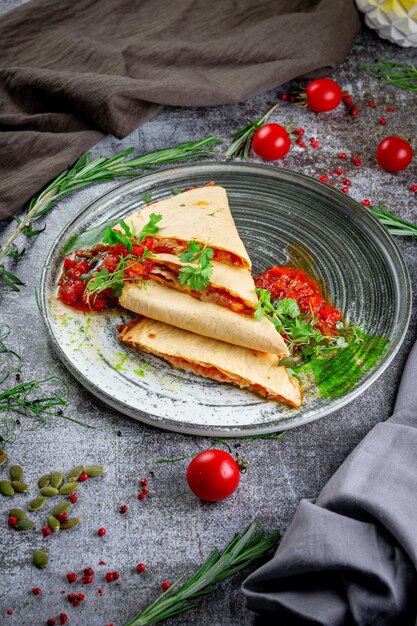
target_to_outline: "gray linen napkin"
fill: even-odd
[[[417,608],[417,345],[415,344],[407,361],[398,394],[393,417],[375,426],[351,454],[327,484],[316,500],[302,500],[288,529],[273,559],[249,576],[242,585],[247,607],[262,615],[261,623],[274,623],[284,626],[312,624],[326,626],[346,626],[352,624],[363,626],[406,626],[415,624]]]

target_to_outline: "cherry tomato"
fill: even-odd
[[[209,449],[197,455],[190,463],[188,467],[186,476],[189,487],[194,494],[201,499],[207,501],[219,501],[227,498],[237,489],[240,479],[240,474],[239,467],[235,459],[228,453],[222,450],[213,449]]]
[[[405,140],[397,136],[389,136],[381,141],[376,152],[376,158],[379,165],[385,170],[391,172],[396,172],[404,169],[411,163],[413,156],[413,150],[409,143]]]
[[[308,107],[315,112],[326,112],[334,109],[339,105],[342,100],[342,92],[340,86],[334,81],[330,79],[324,78],[314,80],[307,85],[306,90]]]
[[[281,125],[273,123],[269,123],[259,128],[254,135],[252,144],[254,152],[264,160],[273,160],[281,158],[287,154],[291,146],[291,142],[287,130]]]

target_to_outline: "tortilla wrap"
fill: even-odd
[[[215,252],[215,259],[217,251],[224,251],[234,256],[234,261],[223,258],[216,259],[223,263],[235,264],[250,270],[251,262],[248,254],[241,240],[232,216],[225,190],[219,186],[203,186],[148,205],[144,208],[125,218],[126,223],[138,234],[149,220],[151,213],[162,215],[162,220],[158,223],[159,230],[153,237],[162,243],[171,246],[178,244],[176,249],[170,249],[176,254],[187,248],[188,241],[194,240],[202,244],[207,243]]]
[[[222,382],[231,383],[251,390],[267,398],[272,398],[298,408],[301,404],[301,394],[298,381],[289,377],[285,367],[279,367],[279,360],[276,355],[261,353],[199,335],[144,317],[126,326],[118,337],[125,343],[163,358],[176,368],[183,369]]]
[[[188,285],[183,285],[179,282],[178,275],[181,268],[187,265],[195,267],[196,263],[181,262],[177,255],[158,253],[152,259],[155,266],[150,273],[151,278],[157,282],[191,295],[205,301],[210,301],[230,308],[236,312],[252,315],[255,311],[258,303],[254,281],[250,272],[245,269],[213,261],[213,272],[210,280],[209,287],[200,292],[192,291]],[[216,298],[216,289],[225,295],[224,299]],[[233,297],[228,302],[227,293]]]
[[[208,302],[203,302],[192,297],[149,280],[144,287],[129,283],[125,284],[119,302],[121,306],[140,315],[184,329],[197,334],[262,352],[271,353],[283,357],[289,356],[289,351],[282,337],[276,330],[273,324],[265,316],[259,321],[252,317],[240,315],[224,307]]]

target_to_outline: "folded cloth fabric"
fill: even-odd
[[[316,501],[302,500],[289,527],[273,559],[249,576],[243,584],[243,591],[248,607],[264,617],[260,620],[288,626],[311,624],[325,626],[415,626],[417,610],[417,539],[416,522],[417,498],[417,343],[410,353],[403,376],[393,416],[385,422],[375,426],[351,454],[323,489]]]
[[[13,214],[31,197],[105,134],[124,137],[157,113],[161,105],[198,106],[216,105],[237,102],[275,87],[292,78],[314,74],[327,75],[346,57],[361,21],[352,0],[225,0],[209,3],[205,0],[60,0],[34,0],[0,18],[0,219]]]

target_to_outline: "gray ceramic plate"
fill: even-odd
[[[201,435],[244,435],[270,432],[301,425],[325,416],[353,400],[376,380],[390,363],[404,338],[410,316],[411,290],[406,266],[394,242],[369,212],[344,194],[306,176],[285,170],[250,164],[205,163],[178,167],[147,175],[117,187],[91,204],[62,232],[50,253],[42,276],[41,299],[42,311],[52,343],[62,361],[79,381],[101,400],[131,417],[161,428]],[[322,280],[332,301],[341,309],[347,319],[356,324],[364,323],[368,333],[388,337],[390,344],[383,357],[342,397],[326,398],[307,391],[302,409],[294,410],[270,401],[264,401],[252,393],[173,369],[159,358],[130,350],[117,341],[115,325],[131,318],[117,312],[96,315],[79,313],[67,308],[56,300],[55,287],[61,264],[60,250],[69,237],[107,220],[124,216],[144,205],[143,195],[150,192],[153,200],[169,196],[173,188],[183,188],[207,183],[212,180],[225,187],[238,229],[251,257],[255,274],[275,264],[289,263],[289,250],[296,250],[301,261],[313,258],[316,273]]]

